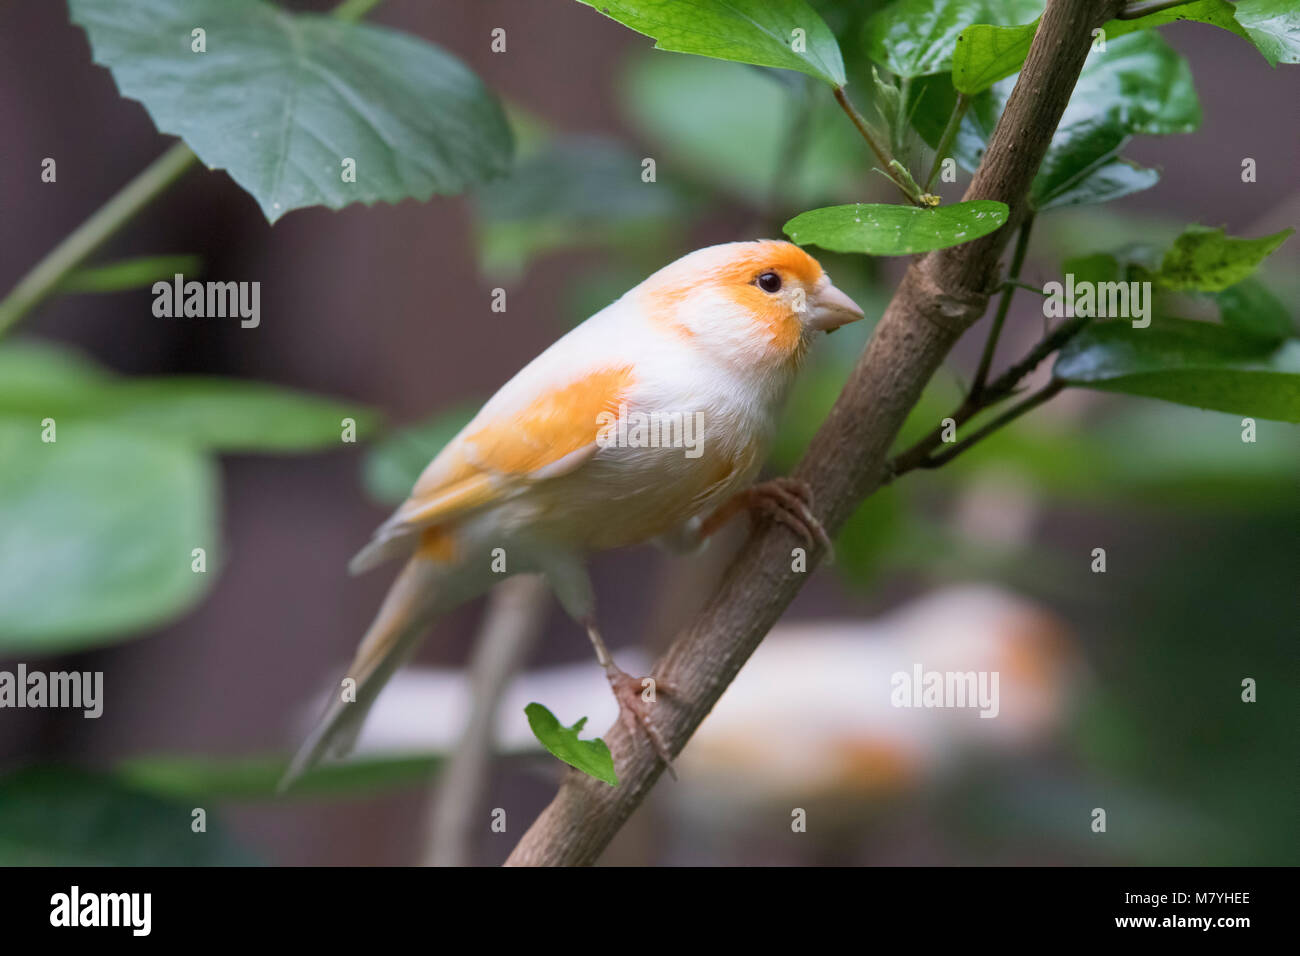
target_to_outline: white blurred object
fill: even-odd
[[[1017,595],[989,587],[968,586],[933,592],[873,621],[841,620],[780,625],[771,632],[678,759],[678,769],[684,784],[744,793],[754,801],[823,794],[887,793],[910,788],[939,772],[959,756],[983,749],[1016,750],[1049,736],[1064,716],[1078,666],[1061,620]],[[359,754],[447,751],[457,742],[469,709],[469,685],[460,671],[408,668],[398,673],[379,699],[357,748]],[[508,752],[539,750],[522,711],[530,701],[544,703],[565,725],[589,716],[583,736],[600,736],[618,716],[602,672],[585,662],[524,674],[509,685],[498,712],[497,747]],[[926,672],[998,673],[998,715],[982,719],[977,708],[896,707],[891,703],[893,674],[911,674],[918,665]],[[645,673],[650,661],[626,655],[629,673]]]

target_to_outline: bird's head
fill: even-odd
[[[801,359],[814,332],[828,332],[864,317],[861,309],[831,282],[818,262],[796,245],[784,241],[760,240],[722,244],[691,252],[653,275],[637,291],[653,323],[668,333],[721,356],[731,364],[780,365]]]

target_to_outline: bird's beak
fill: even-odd
[[[807,325],[812,329],[829,333],[842,326],[859,320],[865,317],[863,311],[850,297],[833,285],[827,279],[823,279],[824,285],[811,297],[809,314]]]

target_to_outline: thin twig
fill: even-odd
[[[1194,2],[1194,0],[1144,0],[1146,1],[1133,3],[1121,9],[1114,19],[1120,20],[1134,20],[1148,15]]]
[[[486,785],[493,750],[497,711],[504,691],[520,668],[541,631],[550,598],[544,579],[535,575],[520,575],[504,580],[493,590],[469,668],[470,708],[464,731],[439,781],[431,810],[425,861],[430,866],[462,866],[470,864],[471,838],[476,821],[485,827],[489,817],[480,804]]]
[[[1003,292],[986,341],[970,392],[971,395],[977,402],[984,388],[1002,328],[1008,313],[1025,258],[1034,218],[1033,213],[1029,213],[1021,225],[1008,274],[1008,283]]]
[[[960,454],[998,430],[1054,397],[1065,387],[1065,382],[1054,378],[1049,384],[1010,408],[980,428],[970,436],[954,444],[947,450],[923,459],[917,466],[923,468],[936,468],[949,462]]]
[[[891,163],[892,158],[886,149],[881,146],[869,123],[849,99],[843,87],[834,87],[833,94],[837,102],[866,142],[881,165],[881,172],[888,177],[911,203],[920,206],[924,206],[919,194],[910,189],[894,172]]]
[[[943,162],[964,117],[970,105],[971,97],[964,93],[959,93],[954,109],[935,149],[935,155],[932,166],[924,187],[926,192],[931,191],[937,178]]]

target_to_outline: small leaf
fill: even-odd
[[[693,0],[689,4],[676,0],[578,0],[635,31],[656,40],[655,48],[802,72],[838,87],[846,82],[841,52],[832,32],[817,12],[803,0]]]
[[[1249,278],[1216,294],[1215,298],[1219,304],[1222,321],[1227,325],[1247,334],[1274,341],[1278,341],[1296,335],[1296,330],[1286,307],[1263,283],[1254,278]]]
[[[1053,376],[1071,385],[1157,398],[1192,406],[1269,419],[1300,423],[1300,340],[1290,339],[1278,346],[1219,324],[1162,318],[1148,328],[1136,329],[1127,321],[1107,321],[1088,326],[1063,348],[1055,365]]]
[[[425,468],[471,419],[480,407],[478,403],[466,403],[444,410],[421,423],[399,429],[388,435],[371,449],[364,462],[363,477],[367,492],[380,503],[395,504],[404,500]]]
[[[538,703],[530,703],[524,710],[533,733],[548,751],[565,763],[612,786],[618,786],[618,781],[610,752],[604,741],[598,738],[588,741],[579,739],[578,735],[588,719],[584,716],[571,727],[563,727],[555,716],[544,706]]]
[[[783,228],[792,241],[802,245],[816,245],[833,252],[865,253],[871,255],[904,255],[960,245],[995,231],[1005,222],[1009,211],[1005,204],[987,199],[925,209],[911,206],[888,204],[856,204],[828,207],[803,213],[790,220]]]
[[[1246,279],[1258,268],[1259,264],[1281,245],[1295,230],[1289,227],[1277,233],[1256,239],[1244,239],[1225,236],[1224,230],[1193,226],[1180,235],[1165,255],[1158,276],[1159,283],[1170,290],[1221,291]]]
[[[57,286],[60,293],[95,293],[114,292],[149,286],[156,281],[164,279],[171,280],[175,274],[180,273],[192,278],[202,274],[203,261],[199,256],[177,255],[158,256],[134,258],[100,266],[78,269],[66,276]]]
[[[1240,0],[1234,6],[1235,17],[1260,51],[1272,66],[1282,63],[1293,64],[1300,63],[1300,6],[1293,0]]]
[[[161,133],[180,136],[208,167],[224,169],[254,197],[271,223],[292,209],[316,205],[337,209],[354,202],[369,204],[457,193],[507,172],[513,140],[498,102],[474,74],[452,55],[416,37],[378,27],[318,15],[290,13],[258,0],[68,0],[72,20],[86,30],[96,62],[109,68],[123,96],[141,101]],[[206,53],[192,50],[191,30],[200,27],[206,31]],[[344,179],[348,159],[355,161],[355,181]]]
[[[956,90],[971,95],[982,92],[998,81],[1020,71],[1038,27],[1037,21],[1019,26],[998,26],[986,24],[975,24],[968,27],[960,34],[953,56],[952,69],[952,82]]]

